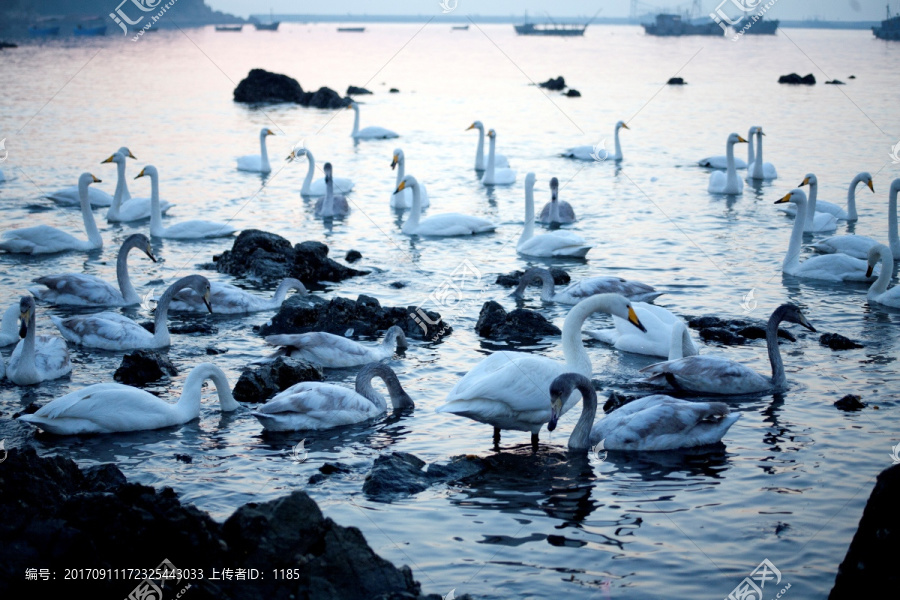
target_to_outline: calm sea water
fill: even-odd
[[[824,597],[831,586],[877,474],[891,463],[890,448],[900,441],[897,311],[866,305],[865,286],[813,284],[782,276],[780,267],[793,223],[771,205],[811,171],[820,177],[820,198],[843,203],[848,182],[860,170],[874,173],[876,195],[860,188],[858,232],[886,241],[887,189],[900,170],[888,156],[900,127],[896,104],[898,45],[876,41],[869,32],[796,30],[740,40],[646,37],[639,28],[591,26],[583,39],[517,38],[509,26],[472,27],[465,33],[436,22],[429,25],[372,25],[362,34],[338,34],[333,25],[284,24],[279,32],[216,33],[212,29],[153,32],[136,43],[116,36],[29,43],[0,55],[4,102],[0,131],[9,153],[0,195],[3,229],[40,222],[80,231],[80,214],[41,198],[89,169],[113,192],[116,171],[98,163],[124,144],[140,159],[128,164],[131,178],[147,163],[160,170],[162,196],[177,205],[168,219],[210,218],[273,231],[295,241],[322,240],[336,259],[357,248],[373,274],[326,288],[325,297],[371,294],[387,306],[421,303],[466,260],[482,275],[464,286],[465,309],[438,308],[455,328],[441,343],[412,342],[404,358],[391,362],[418,407],[412,416],[325,433],[267,436],[246,408],[223,418],[208,391],[199,421],[168,430],[88,438],[32,437],[40,454],[69,456],[83,466],[114,461],[132,481],[175,488],[183,499],[223,520],[242,504],[305,488],[337,523],[358,526],[378,553],[398,564],[409,564],[427,592],[490,599],[568,597],[587,598],[724,597],[767,558],[797,598]],[[530,265],[513,251],[522,228],[524,175],[536,171],[538,206],[549,197],[546,183],[555,175],[581,218],[574,229],[595,245],[587,261],[561,262],[575,279],[602,274],[619,274],[667,290],[657,303],[680,315],[745,316],[741,298],[752,288],[759,306],[749,316],[764,318],[782,301],[797,302],[820,332],[839,332],[865,344],[863,349],[834,353],[805,332],[782,349],[792,387],[787,393],[731,403],[743,415],[718,447],[698,452],[608,456],[604,463],[565,463],[563,450],[579,409],[572,411],[532,458],[525,434],[505,433],[502,452],[514,455],[509,472],[470,486],[440,486],[390,504],[372,502],[360,492],[372,460],[388,451],[408,451],[431,463],[458,454],[492,454],[490,427],[434,413],[456,380],[497,346],[472,331],[480,306],[488,298],[515,307],[493,276]],[[352,143],[352,113],[281,106],[253,109],[231,102],[232,88],[254,67],[289,74],[307,89],[364,85],[376,93],[363,98],[362,123],[398,130],[399,140]],[[428,185],[433,213],[455,211],[481,215],[501,224],[496,234],[469,239],[408,239],[388,203],[395,177],[389,166],[394,147],[405,149],[408,171]],[[174,336],[169,355],[182,372],[161,393],[174,400],[190,367],[211,359],[236,380],[243,365],[268,351],[250,328],[267,320],[265,313],[242,318],[206,317],[219,331],[209,336]],[[708,173],[692,165],[701,156],[723,153],[726,135],[758,124],[766,129],[765,159],[776,164],[781,177],[732,199],[706,194]],[[106,244],[101,252],[34,258],[0,255],[0,296],[3,308],[17,300],[35,276],[81,270],[114,279],[115,250],[124,237],[148,225],[107,225],[96,210]],[[28,429],[9,420],[11,413],[98,381],[110,381],[122,354],[72,348],[73,375],[31,389],[0,384],[0,438],[21,439]],[[340,175],[356,180],[351,217],[327,227],[313,218],[311,204],[298,195],[306,167],[280,162],[300,140]],[[158,291],[232,245],[228,239],[195,243],[155,241],[158,265],[134,256],[130,270],[139,292]],[[484,189],[472,169],[477,135],[463,130],[476,118],[498,131],[498,147],[519,171],[516,186]],[[588,342],[596,377],[609,389],[632,392],[637,370],[654,361]],[[572,162],[555,155],[569,145],[611,143],[613,124],[621,118],[633,129],[622,132],[622,165]],[[235,156],[257,152],[261,126],[278,133],[268,141],[274,169],[268,179],[235,170]],[[702,347],[768,371],[765,347],[759,342],[743,347]],[[779,87],[777,76],[790,72],[842,79],[847,86]],[[583,97],[572,99],[540,91],[531,84],[561,74]],[[326,460],[348,463],[353,471],[312,487],[305,482]],[[847,393],[860,394],[871,408],[859,413],[840,413],[831,404]],[[541,304],[536,293],[525,303],[561,326],[566,307]],[[560,339],[550,338],[530,350],[561,359]],[[47,316],[71,311],[39,306],[39,332],[54,332]],[[302,465],[290,461],[290,449],[304,437],[310,456]],[[149,180],[130,181],[133,196],[149,196]],[[352,386],[353,371],[337,371],[328,378]],[[676,74],[689,81],[683,88],[663,85]],[[192,465],[175,460],[176,453],[193,456]],[[229,350],[209,358],[209,346]],[[125,314],[149,319],[137,308]]]

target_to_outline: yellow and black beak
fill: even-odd
[[[267,136],[272,135],[277,135],[269,129],[268,130],[267,128],[266,133]]]
[[[551,416],[547,426],[548,431],[554,431],[558,423],[558,419],[561,415],[562,411],[563,403],[561,396],[553,396],[551,399]]]
[[[113,162],[114,160],[114,155],[112,155],[106,159],[99,164],[104,164]]]
[[[748,143],[747,140],[740,136],[738,136],[738,142],[741,143]]]
[[[475,124],[473,122],[467,129],[466,127],[466,131],[470,130],[475,128]]]
[[[800,316],[800,324],[807,329],[812,332],[816,333],[817,331],[813,325],[807,320],[805,316],[801,313]]]
[[[394,193],[398,193],[403,190],[406,189],[406,181],[404,180],[402,181],[401,181]]]
[[[867,268],[866,275],[867,278],[871,277],[873,273],[874,267],[874,265],[870,264],[869,264]]]
[[[20,323],[19,334],[20,338],[25,338],[27,333],[27,327],[32,315],[32,310],[29,308],[24,311],[20,312]]]
[[[774,204],[786,203],[790,202],[790,201],[792,197],[792,193],[789,193],[780,199],[775,201]]]
[[[867,186],[873,193],[875,192],[872,178],[867,181]]]
[[[622,128],[630,130],[630,127],[626,124],[623,123],[622,126]]]
[[[132,154],[130,150],[128,152],[128,158],[137,159],[137,157]]]
[[[803,181],[801,183],[799,187],[803,187],[804,186],[809,185],[809,177],[805,177]]]
[[[643,332],[647,332],[645,326],[641,323],[632,306],[630,304],[628,307],[628,321]]]
[[[134,179],[140,178],[144,176],[145,176],[145,169],[142,169],[138,175],[136,175]]]
[[[153,254],[152,249],[149,243],[148,243],[146,247],[144,249],[145,254],[156,264],[157,260]]]
[[[97,183],[102,182],[102,180],[93,175],[91,175],[92,177],[92,181],[93,183]]]
[[[395,154],[392,161],[391,166],[391,168],[393,171],[399,162],[399,156]]]
[[[213,313],[213,311],[210,300],[210,291],[207,287],[207,289],[203,295],[203,300],[209,312],[209,313]]]

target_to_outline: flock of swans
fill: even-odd
[[[719,442],[740,415],[721,402],[703,402],[656,394],[632,402],[596,422],[597,396],[591,384],[592,362],[583,342],[584,333],[619,350],[665,359],[642,369],[641,384],[691,396],[735,396],[776,392],[788,387],[778,343],[778,325],[786,321],[817,331],[796,306],[785,303],[774,310],[765,328],[771,375],[760,373],[723,355],[701,353],[683,320],[652,302],[662,293],[646,283],[608,276],[590,277],[558,291],[548,270],[533,267],[524,273],[513,295],[521,300],[533,279],[542,281],[541,301],[571,305],[561,332],[562,361],[524,352],[496,351],[480,361],[456,382],[437,411],[492,425],[496,442],[502,430],[530,432],[535,446],[542,427],[554,430],[560,417],[581,401],[583,411],[567,443],[572,451],[584,451],[603,441],[606,450],[666,450]],[[61,204],[81,206],[87,241],[46,225],[5,231],[0,239],[0,249],[9,253],[42,254],[100,249],[103,243],[91,209],[108,206],[108,222],[149,220],[149,236],[139,233],[129,236],[119,249],[116,264],[117,286],[95,276],[78,273],[50,274],[34,279],[35,287],[4,313],[0,330],[0,345],[16,345],[6,365],[0,355],[0,373],[17,385],[32,385],[71,373],[67,343],[113,351],[168,347],[172,342],[167,325],[168,311],[240,314],[277,309],[290,291],[308,293],[300,280],[284,279],[270,300],[196,274],[182,277],[167,288],[156,304],[153,334],[132,319],[107,309],[137,305],[142,300],[129,278],[127,259],[134,248],[155,262],[150,237],[182,240],[229,236],[236,230],[228,224],[194,219],[164,226],[163,215],[173,206],[159,198],[159,171],[148,164],[137,176],[151,179],[151,198],[132,198],[126,186],[126,160],[135,156],[124,146],[103,162],[116,164],[118,181],[113,197],[89,186],[100,180],[90,173],[81,174],[77,186],[47,195]],[[272,335],[264,341],[278,350],[256,362],[261,364],[282,355],[301,358],[326,368],[359,368],[354,390],[330,383],[301,383],[284,390],[251,413],[266,430],[286,431],[325,429],[370,420],[387,412],[387,400],[371,386],[374,377],[384,380],[395,412],[415,407],[393,370],[383,362],[408,345],[403,329],[393,325],[380,343],[362,343],[324,332]],[[860,182],[876,192],[870,173],[860,173],[850,182],[846,207],[818,200],[818,178],[810,172],[796,188],[775,202],[795,217],[782,272],[795,277],[840,282],[871,282],[868,301],[900,308],[900,287],[889,288],[894,259],[900,258],[896,207],[900,178],[889,186],[888,246],[860,235],[832,236],[811,246],[818,254],[800,261],[804,233],[834,231],[838,220],[858,221],[855,193]],[[204,362],[189,372],[180,398],[174,405],[134,387],[113,383],[94,384],[68,394],[19,419],[55,434],[107,433],[162,428],[187,422],[199,416],[201,384],[210,379],[215,385],[222,412],[239,409],[222,370]],[[575,207],[559,198],[559,180],[550,179],[551,198],[536,217],[534,202],[535,173],[527,173],[524,182],[525,220],[515,251],[522,256],[584,258],[592,248],[590,241],[560,226],[577,222]],[[407,235],[445,237],[493,233],[498,226],[483,218],[456,213],[421,216],[430,201],[424,185],[406,171],[405,153],[399,148],[393,151],[390,167],[398,171],[389,206],[410,211],[400,230]],[[716,194],[742,194],[744,182],[736,170],[746,168],[748,180],[771,180],[779,177],[773,164],[764,161],[762,127],[753,126],[746,139],[734,132],[727,137],[725,155],[698,160],[700,167],[712,168],[707,191]],[[340,218],[349,214],[353,180],[335,177],[332,163],[323,164],[324,177],[314,180],[317,162],[309,148],[295,147],[286,161],[308,161],[300,194],[316,198],[315,217]],[[478,131],[475,169],[485,186],[515,184],[517,173],[496,149],[497,133],[476,120],[468,129]],[[50,318],[62,336],[36,335],[36,299],[42,304],[99,308],[102,312]],[[616,123],[614,154],[587,145],[566,149],[559,156],[580,160],[624,160],[618,133],[628,125]],[[260,154],[238,158],[237,170],[270,173],[266,139],[275,133],[264,127],[259,134]],[[359,128],[359,105],[351,103],[354,112],[353,139],[394,139],[398,134],[380,127]],[[585,321],[596,312],[612,315],[613,328],[582,332]],[[735,158],[735,144],[748,143],[748,161]],[[536,235],[536,223],[551,227]]]

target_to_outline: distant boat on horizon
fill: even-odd
[[[60,26],[58,17],[41,17],[28,27],[29,35],[36,37],[55,36],[59,34]]]
[[[879,39],[893,41],[900,41],[900,13],[892,17],[890,13],[890,7],[888,4],[887,9],[887,18],[881,22],[881,26],[876,26],[872,27],[873,34]]]
[[[254,18],[251,20],[256,29],[256,30],[267,31],[276,31],[280,25],[280,21],[275,21],[274,16],[270,8],[270,18],[268,22],[262,22]]]
[[[657,14],[654,23],[646,23],[642,25],[647,35],[666,37],[672,37],[690,35],[723,36],[723,31],[719,25],[711,20],[706,22],[696,23],[683,19],[681,14]]]
[[[516,33],[520,35],[564,36],[583,36],[586,29],[587,25],[546,23],[539,24],[533,23],[525,23],[520,25],[514,25]]]
[[[215,25],[215,31],[232,32],[238,32],[242,31],[243,24],[238,24],[236,25]]]
[[[469,29],[469,25],[467,24],[468,25],[456,26],[452,26],[451,30],[467,30]]]
[[[338,27],[337,30],[339,32],[363,32],[365,31],[365,27]]]
[[[107,26],[101,17],[90,17],[85,19],[84,19],[82,23],[78,23],[73,30],[74,35],[79,36],[103,36],[106,34]]]

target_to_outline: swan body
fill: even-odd
[[[413,193],[413,203],[410,213],[401,228],[402,232],[408,235],[433,236],[439,236],[443,237],[471,235],[481,233],[493,232],[497,226],[486,219],[457,213],[446,213],[432,216],[420,221],[421,209],[421,187],[417,180],[411,175],[407,175],[399,184],[396,191],[400,191],[409,188]]]
[[[64,206],[80,206],[80,199],[79,184],[58,190],[46,196],[48,198]],[[110,207],[113,203],[114,197],[105,191],[95,188],[89,188],[87,192],[89,204],[90,208],[99,208]],[[100,182],[99,178],[96,182]]]
[[[619,136],[620,129],[631,129],[622,121],[618,121],[615,127],[614,134],[614,152],[610,153],[604,149],[602,153],[598,151],[597,147],[589,145],[578,146],[566,149],[561,155],[563,157],[586,161],[613,161],[617,162],[623,160],[623,156]]]
[[[100,249],[103,243],[88,200],[88,190],[91,183],[102,181],[89,173],[84,173],[80,176],[78,188],[81,199],[81,207],[84,226],[88,236],[88,240],[81,240],[61,230],[46,225],[42,225],[5,231],[0,242],[0,249],[11,253],[34,254],[54,253],[74,250],[85,251]]]
[[[539,267],[532,267],[523,274],[513,295],[522,299],[527,286],[535,279],[540,279],[542,283],[541,301],[546,302],[552,302],[575,305],[586,297],[604,293],[615,293],[621,295],[634,302],[651,302],[663,292],[658,292],[651,286],[638,282],[629,281],[618,277],[605,276],[588,278],[578,282],[572,283],[558,293],[554,292],[555,285],[551,272]]]
[[[475,166],[476,171],[485,171],[484,144],[485,132],[483,124],[479,121],[474,121],[466,130],[478,129],[479,137],[476,153]],[[504,155],[495,152],[495,167],[504,168],[508,168],[509,164],[508,159]]]
[[[246,155],[237,158],[237,169],[241,171],[264,173],[271,173],[271,167],[269,162],[266,141],[267,136],[276,134],[267,128],[262,128],[259,133],[260,151],[260,155]]]
[[[811,246],[815,251],[827,254],[838,253],[865,260],[870,249],[879,244],[875,239],[865,236],[849,234],[829,237],[816,243]],[[848,208],[847,212],[849,221],[858,221],[858,214],[856,209],[855,196],[856,185],[864,181],[874,194],[874,186],[870,174],[865,172],[857,175],[853,180],[848,191]],[[900,241],[897,237],[896,198],[895,192],[892,200],[894,209],[889,208],[889,238],[894,240],[893,245],[895,258],[900,258]],[[796,209],[792,204],[789,208],[793,208],[796,214]],[[890,237],[893,231],[893,238]]]
[[[278,286],[274,295],[271,299],[261,297],[229,284],[214,282],[210,282],[210,290],[209,303],[214,314],[243,314],[280,308],[289,290],[294,290],[305,296],[307,292],[305,286],[299,280],[292,278],[285,278]],[[175,294],[170,305],[170,310],[174,311],[195,312],[204,312],[208,310],[202,296],[191,288],[184,288]]]
[[[239,406],[232,396],[227,378],[219,368],[210,363],[201,363],[192,369],[185,381],[181,396],[174,405],[142,389],[117,383],[105,383],[93,384],[55,399],[32,414],[21,415],[18,420],[27,422],[47,432],[58,435],[109,433],[153,430],[183,424],[199,417],[201,402],[201,389],[204,382],[209,379],[214,382],[222,413],[236,410]]]
[[[788,249],[782,265],[783,272],[796,277],[836,282],[847,281],[871,281],[872,277],[865,276],[867,266],[865,261],[843,254],[833,254],[812,256],[801,263],[799,259],[804,228],[806,212],[808,208],[805,193],[798,188],[774,203],[776,204],[790,202],[794,203],[798,208],[797,216],[794,223]]]
[[[351,135],[355,140],[368,139],[379,139],[396,138],[400,136],[396,133],[383,127],[371,126],[359,129],[359,107],[356,102],[352,102],[349,106],[355,113],[353,129]]]
[[[393,208],[402,208],[400,209],[412,208],[413,200],[413,193],[411,189],[405,189],[391,194],[390,205]],[[396,186],[398,187],[405,176],[405,156],[402,150],[398,148],[394,150],[391,168],[397,170]],[[428,207],[430,203],[425,185],[420,183],[420,195],[422,208]]]
[[[312,332],[301,334],[283,334],[267,336],[265,340],[267,344],[284,347],[277,355],[285,354],[293,358],[300,358],[327,368],[343,368],[357,366],[379,361],[392,357],[396,351],[407,348],[407,342],[403,330],[397,326],[392,326],[387,331],[381,343],[374,345],[364,345],[344,337],[324,332]]]
[[[20,312],[20,308],[18,304],[11,304],[4,313],[0,325],[0,347],[7,346],[18,342],[20,338],[19,333],[18,320]]]
[[[816,175],[808,173],[799,187],[803,187],[809,184],[810,190],[807,201],[807,211],[804,228],[804,232],[824,232],[836,230],[838,216],[828,211],[829,207],[842,213],[847,216],[843,209],[831,203],[822,202],[818,202],[817,197],[817,192],[818,188]],[[795,209],[792,214],[797,214],[796,207],[792,206]],[[791,210],[785,210],[789,215]]]
[[[601,294],[586,298],[570,309],[563,326],[562,339],[564,362],[523,352],[500,351],[495,352],[483,359],[454,385],[438,412],[455,414],[495,426],[495,438],[499,438],[499,430],[506,429],[531,432],[534,442],[540,428],[551,419],[551,408],[547,401],[546,389],[555,378],[566,372],[575,372],[590,378],[592,372],[591,362],[581,339],[581,326],[592,313],[601,311],[628,319],[636,328],[643,329],[642,325],[628,300],[616,294]],[[578,396],[573,393],[563,404],[558,414],[563,414],[577,402]]]
[[[570,232],[558,230],[534,236],[534,207],[533,190],[535,182],[535,173],[527,173],[525,183],[525,202],[526,206],[524,230],[517,243],[517,251],[522,255],[537,257],[565,257],[584,258],[591,248],[582,237]]]
[[[746,169],[750,163],[753,163],[755,159],[754,144],[754,136],[758,126],[752,126],[748,132],[748,158],[746,162],[739,158],[735,157],[735,169]],[[727,155],[719,155],[704,158],[698,161],[699,166],[713,169],[724,170],[728,169],[728,162]]]
[[[569,203],[558,199],[558,179],[554,177],[550,179],[551,201],[544,205],[539,216],[538,221],[543,224],[569,224],[577,220],[574,210]]]
[[[237,230],[228,224],[202,220],[193,220],[181,222],[164,228],[162,224],[159,191],[159,177],[157,169],[153,166],[146,166],[134,179],[146,176],[150,177],[151,183],[151,215],[150,232],[152,237],[171,239],[200,239],[231,236]]]
[[[743,180],[737,177],[735,164],[734,151],[734,145],[737,143],[747,143],[747,140],[735,133],[729,135],[726,146],[727,169],[724,173],[718,170],[711,173],[709,180],[708,189],[708,193],[735,195],[742,194],[744,185]]]
[[[757,142],[756,149],[756,155],[755,160],[749,162],[748,168],[749,178],[756,180],[772,180],[777,179],[777,171],[772,163],[768,162],[764,162],[763,153],[763,142],[762,138],[764,134],[761,127],[755,127],[755,133]]]
[[[163,348],[170,345],[170,336],[167,325],[168,310],[173,297],[178,291],[187,287],[191,287],[206,300],[209,308],[210,286],[208,280],[200,275],[189,275],[178,280],[165,291],[159,300],[155,309],[154,330],[152,334],[136,322],[118,313],[107,312],[63,318],[52,316],[51,319],[60,331],[65,339],[80,345],[114,351],[141,349]]]
[[[890,248],[882,244],[878,244],[869,251],[867,259],[868,266],[866,275],[871,275],[875,265],[881,260],[882,264],[880,273],[877,279],[871,286],[867,294],[868,301],[900,309],[900,285],[887,289],[893,272],[893,257]]]
[[[301,195],[318,197],[326,194],[327,188],[326,181],[324,177],[313,180],[315,169],[315,158],[311,151],[304,147],[300,146],[293,149],[287,160],[291,162],[305,156],[308,162],[308,166],[307,173],[301,188]],[[350,192],[354,187],[354,183],[352,179],[346,178],[333,178],[333,186],[339,193],[344,194]]]
[[[106,218],[108,222],[130,222],[150,218],[152,205],[150,198],[132,198],[127,186],[127,179],[125,175],[126,157],[136,158],[124,146],[100,164],[115,163],[117,167],[117,182],[112,204],[107,211]],[[173,206],[168,202],[161,199],[160,204],[160,212],[164,214]]]
[[[496,142],[496,132],[492,129],[488,131],[489,143],[489,154],[485,171],[480,182],[484,185],[510,185],[516,182],[516,171],[509,168],[500,167],[497,163],[495,150]]]
[[[683,321],[664,308],[642,302],[634,302],[633,307],[647,331],[636,331],[628,321],[613,316],[614,327],[609,329],[585,331],[589,336],[627,352],[672,359],[671,350],[673,336],[682,342],[679,351],[680,357],[698,355],[699,351],[690,336],[688,330]]]
[[[576,389],[581,393],[583,405],[582,413],[569,439],[568,448],[574,451],[588,451],[601,443],[604,450],[638,451],[659,451],[693,447],[719,442],[728,430],[740,417],[740,413],[732,413],[724,403],[691,402],[662,395],[653,395],[635,400],[613,411],[595,423],[597,396],[589,379],[576,373],[567,373],[555,378],[550,387],[552,414],[548,429],[554,431],[563,402]]]
[[[9,380],[17,385],[33,385],[43,381],[56,379],[68,375],[72,370],[67,346],[64,340],[57,336],[44,335],[36,336],[35,302],[31,296],[22,296],[19,305],[21,327],[19,332],[21,339],[9,358],[6,375]]]
[[[350,207],[346,198],[342,195],[335,195],[332,173],[332,164],[326,162],[323,167],[325,174],[326,188],[326,192],[324,197],[318,199],[315,205],[314,212],[315,216],[321,218],[341,218],[347,216],[350,211]]]
[[[787,383],[778,343],[778,327],[781,322],[787,321],[799,324],[811,331],[816,331],[797,307],[791,304],[783,304],[776,309],[769,318],[766,330],[767,349],[772,371],[772,377],[765,376],[741,364],[726,358],[706,355],[697,355],[651,365],[641,370],[647,376],[640,382],[658,386],[670,386],[678,390],[700,394],[735,395],[766,393],[782,390],[787,387]]]

